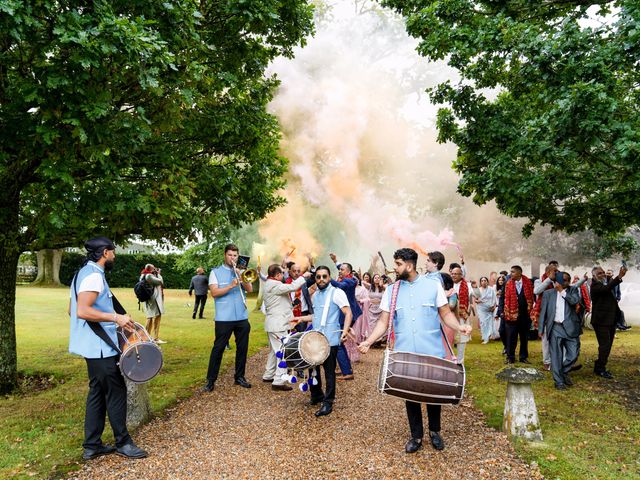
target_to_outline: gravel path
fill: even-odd
[[[415,478],[464,479],[542,479],[541,474],[518,458],[505,435],[485,426],[482,414],[466,399],[459,407],[443,407],[442,433],[447,448],[439,453],[427,443],[417,454],[404,454],[404,444],[409,437],[404,402],[378,394],[375,387],[382,351],[373,350],[354,366],[356,381],[338,382],[333,414],[322,418],[313,417],[318,407],[307,405],[308,395],[296,389],[290,392],[275,392],[261,380],[266,350],[248,360],[247,377],[254,387],[247,390],[233,385],[232,368],[220,377],[213,393],[198,393],[169,411],[165,418],[157,418],[134,434],[137,444],[149,451],[150,458],[134,461],[112,455],[89,462],[70,477],[80,479],[176,479],[189,478],[314,479],[337,478],[360,479],[410,479]]]

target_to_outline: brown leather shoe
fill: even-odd
[[[336,379],[339,380],[354,380],[354,375],[352,374],[348,374],[350,375],[342,375],[336,376]]]
[[[277,391],[290,391],[294,389],[290,386],[285,384],[281,385],[272,385],[271,388],[272,390]]]

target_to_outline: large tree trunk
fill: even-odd
[[[18,209],[17,198],[14,203],[9,201],[5,203],[6,197],[2,195],[0,199],[4,204],[0,209],[0,395],[9,393],[17,386],[17,364],[15,322],[15,306],[17,269],[20,253],[18,219]]]
[[[31,285],[36,286],[53,286],[58,287],[62,285],[59,279],[59,275],[63,249],[44,249],[37,252],[37,266],[38,270],[37,277]]]

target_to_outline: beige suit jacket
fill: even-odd
[[[272,279],[267,279],[264,285],[263,300],[266,311],[266,316],[264,326],[266,332],[282,332],[289,329],[289,322],[293,316],[290,294],[303,286],[307,280],[301,276],[290,284],[285,284],[279,281]]]

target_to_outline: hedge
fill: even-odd
[[[148,262],[162,269],[162,276],[166,288],[181,289],[188,289],[193,275],[195,275],[195,271],[185,271],[175,266],[180,255],[176,254],[118,254],[115,262],[113,271],[106,275],[109,286],[114,288],[133,287],[138,280],[141,271]],[[86,256],[76,253],[64,252],[62,257],[60,271],[60,279],[63,284],[70,285],[75,271],[81,267],[85,260]],[[206,271],[210,270],[204,265]]]

